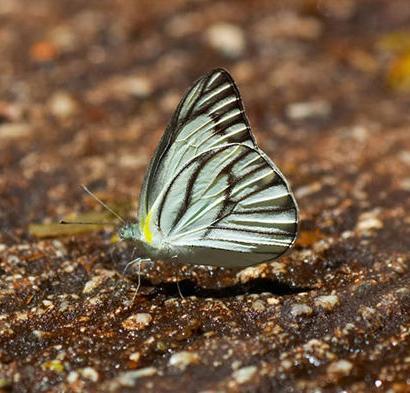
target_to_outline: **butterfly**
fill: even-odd
[[[167,128],[147,169],[140,194],[140,203],[137,223],[126,223],[119,231],[120,239],[134,242],[141,255],[150,259],[177,260],[184,263],[230,267],[245,267],[277,258],[290,248],[295,242],[298,226],[298,207],[288,183],[278,168],[258,146],[251,131],[236,83],[225,69],[215,69],[195,82],[180,102]]]

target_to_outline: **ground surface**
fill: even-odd
[[[405,1],[194,1],[39,1],[1,0],[0,5],[0,339],[0,390],[20,392],[104,391],[207,392],[321,392],[405,392],[410,390],[410,255],[410,4]],[[289,178],[299,202],[302,222],[299,240],[291,253],[279,260],[240,272],[162,263],[143,266],[143,280],[138,295],[135,271],[123,272],[133,247],[115,244],[115,230],[54,225],[61,217],[104,220],[112,219],[78,187],[82,182],[122,213],[133,218],[144,169],[181,94],[197,77],[218,65],[229,69],[240,87],[257,140]],[[179,282],[184,298],[180,298],[175,282]]]

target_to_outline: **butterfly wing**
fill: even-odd
[[[181,101],[161,140],[147,171],[142,188],[140,198],[139,218],[141,230],[148,214],[156,202],[158,203],[167,185],[181,169],[184,165],[194,157],[214,147],[232,143],[241,143],[251,146],[255,146],[255,142],[250,130],[249,124],[244,111],[238,90],[231,76],[224,69],[216,69],[198,80],[189,90]]]
[[[175,251],[181,261],[226,266],[247,266],[278,257],[286,251],[295,241],[297,229],[297,206],[286,180],[273,163],[260,149],[243,144],[229,144],[213,148],[195,157],[179,171],[170,183],[157,210],[155,220],[165,239]]]

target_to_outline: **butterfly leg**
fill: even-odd
[[[138,294],[141,284],[141,264],[144,262],[150,262],[152,263],[151,259],[147,258],[141,258],[139,257],[127,263],[126,268],[125,266],[124,272],[124,274],[129,265],[130,266],[134,264],[137,264],[137,287],[135,291],[135,293],[132,300],[132,304],[134,302],[136,297]]]
[[[181,290],[179,283],[179,281],[176,282],[176,283],[179,295],[183,301],[184,297]]]
[[[139,258],[138,263],[137,261],[138,265],[137,278],[138,276],[137,287],[133,298],[133,302],[138,294],[141,283],[141,264],[142,260],[143,259]]]
[[[182,298],[180,299],[184,299],[184,297],[181,290],[179,283],[179,281],[176,281],[176,283],[179,295]],[[178,259],[178,255],[175,255],[171,257],[171,261],[173,259]]]

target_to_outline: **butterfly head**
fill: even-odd
[[[137,224],[127,223],[122,227],[121,227],[119,231],[119,235],[122,240],[135,240],[139,239],[140,235],[139,229]]]

